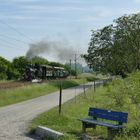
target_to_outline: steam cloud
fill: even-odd
[[[49,55],[50,57],[50,55],[56,58],[56,56],[58,60],[62,62],[67,61],[72,58],[74,57],[75,52],[71,46],[69,46],[66,42],[65,44],[60,42],[54,42],[43,40],[41,41],[36,43],[30,44],[30,47],[26,54],[26,57],[29,59],[31,59],[36,56],[43,54]]]

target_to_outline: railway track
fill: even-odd
[[[14,82],[4,83],[0,83],[0,89],[5,89],[16,88],[24,86],[31,85],[33,83],[29,82],[25,82],[19,81],[18,82],[16,81]]]
[[[46,83],[53,82],[59,80],[61,79],[56,79],[46,80],[48,79],[44,80],[40,81],[42,82],[38,82],[24,81],[19,81],[9,82],[5,83],[7,82],[3,83],[0,83],[0,90],[3,89],[17,88],[20,87],[24,86],[33,85],[35,83]],[[66,79],[64,78],[60,78],[62,79]]]

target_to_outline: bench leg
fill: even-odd
[[[84,132],[85,134],[86,130],[86,123],[83,122],[82,125],[82,132]]]
[[[92,125],[92,128],[95,129],[96,129],[96,125]]]
[[[96,129],[96,125],[95,124],[91,124],[83,122],[82,123],[82,132],[86,133],[84,132],[86,132],[86,128],[91,128]]]
[[[118,131],[118,130],[112,128],[108,128],[108,140],[113,140],[114,137]]]

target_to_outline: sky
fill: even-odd
[[[1,56],[9,60],[11,60],[16,57],[26,55],[27,51],[29,50],[30,44],[34,44],[39,42],[43,40],[44,41],[61,42],[64,47],[68,47],[73,49],[77,54],[85,54],[88,48],[88,44],[90,41],[91,34],[91,30],[99,29],[105,26],[113,23],[113,20],[125,14],[139,13],[140,9],[140,0],[0,0],[0,56]],[[39,55],[46,58],[51,61],[57,59],[54,54],[47,54],[46,52]]]

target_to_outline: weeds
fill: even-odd
[[[139,140],[140,138],[140,114],[139,110],[140,106],[140,72],[136,72],[130,75],[129,76],[129,77],[124,79],[118,78],[110,83],[108,83],[96,89],[96,92],[94,92],[93,88],[92,88],[84,94],[81,95],[77,97],[75,102],[75,98],[62,106],[62,114],[60,117],[57,112],[58,108],[55,108],[47,112],[42,114],[33,120],[31,128],[35,128],[38,125],[43,125],[59,131],[64,133],[66,136],[62,139],[65,140],[80,140],[80,136],[82,135],[81,130],[81,123],[76,119],[81,118],[83,118],[88,116],[87,111],[90,106],[100,108],[108,109],[125,112],[128,112],[128,123],[126,124],[126,128],[120,136],[116,136],[114,140]],[[89,128],[87,132],[89,135],[102,136],[105,140],[107,136],[106,129],[102,127],[97,127],[97,131],[93,131]]]

